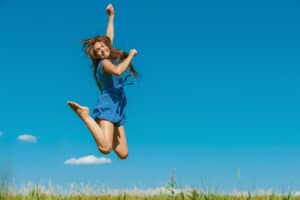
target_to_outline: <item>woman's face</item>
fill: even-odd
[[[94,49],[96,53],[97,56],[102,59],[107,58],[110,54],[110,50],[108,46],[103,42],[96,42],[94,45]]]

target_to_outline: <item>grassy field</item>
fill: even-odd
[[[4,179],[0,180],[0,200],[101,200],[174,200],[300,200],[300,193],[289,193],[279,194],[271,191],[261,192],[242,192],[236,191],[231,193],[217,192],[202,191],[198,189],[188,188],[185,189],[178,187],[175,178],[175,174],[173,174],[168,182],[163,187],[150,190],[120,190],[103,190],[100,185],[93,186],[89,185],[81,185],[77,186],[72,184],[70,189],[62,190],[62,186],[54,187],[51,183],[46,186],[35,184],[30,184],[25,186],[18,190],[13,187],[9,182]]]
[[[265,194],[255,195],[250,193],[232,195],[226,194],[206,193],[200,192],[196,189],[188,191],[175,193],[169,192],[169,194],[164,193],[151,195],[136,194],[134,195],[123,192],[115,195],[109,194],[94,195],[81,193],[82,194],[65,194],[65,195],[46,192],[42,192],[38,187],[34,187],[33,189],[29,190],[26,194],[16,193],[7,189],[2,188],[0,191],[0,200],[101,200],[99,199],[107,200],[216,200],[252,200],[300,200],[300,196],[293,195],[290,193],[285,195],[271,194]]]

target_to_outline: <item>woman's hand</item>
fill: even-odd
[[[109,16],[114,16],[114,9],[112,5],[113,4],[108,4],[106,8],[106,12],[107,12]]]
[[[129,53],[129,55],[131,55],[133,57],[137,55],[137,53],[138,53],[136,49],[131,49]]]

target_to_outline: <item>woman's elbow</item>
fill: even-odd
[[[117,76],[121,76],[122,74],[122,72],[118,69],[117,68],[114,72],[114,75]]]

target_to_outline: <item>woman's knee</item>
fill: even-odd
[[[128,156],[128,151],[124,152],[121,152],[117,153],[118,157],[121,159],[126,159]]]
[[[112,151],[113,147],[112,149],[112,144],[108,144],[104,146],[102,145],[98,145],[98,150],[103,153],[106,154],[108,154]]]

